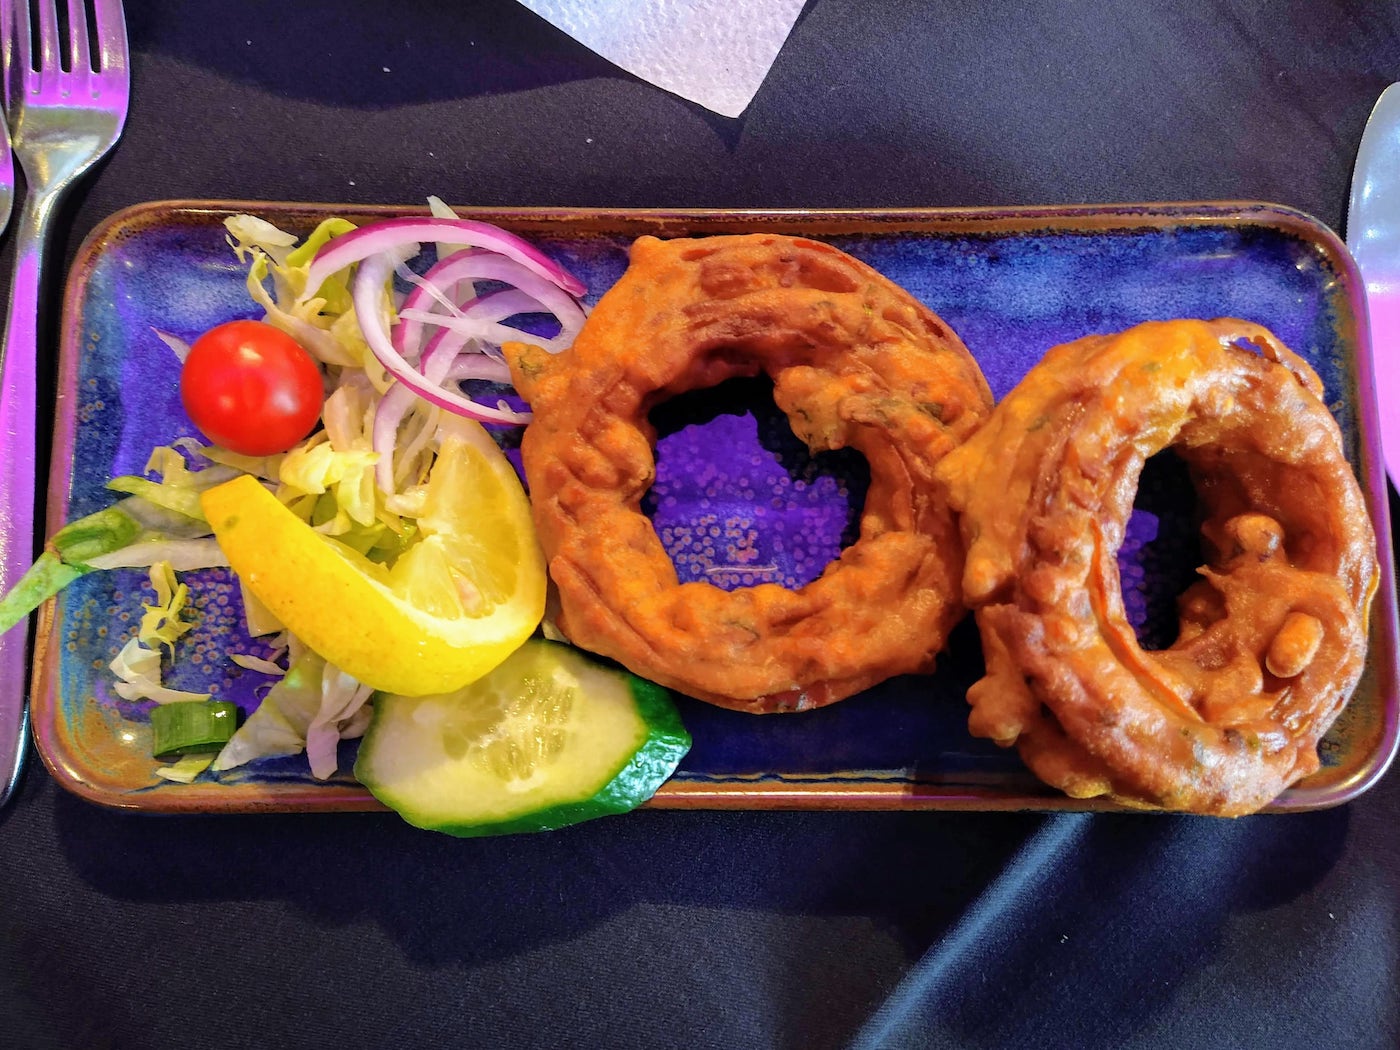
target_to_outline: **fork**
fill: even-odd
[[[8,226],[11,216],[14,197],[15,183],[12,148],[7,123],[0,119],[0,235],[4,232]]]
[[[6,112],[13,148],[25,175],[26,191],[15,236],[16,256],[0,358],[0,594],[10,589],[33,561],[37,472],[36,423],[39,307],[48,232],[61,195],[112,147],[122,131],[128,107],[129,84],[127,40],[122,0],[65,0],[66,32],[61,30],[57,0],[0,0]],[[0,806],[12,795],[22,769],[28,734],[28,622],[0,636]]]

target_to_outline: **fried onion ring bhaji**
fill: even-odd
[[[927,671],[961,614],[962,545],[955,519],[933,480],[934,464],[976,430],[990,413],[991,393],[976,363],[956,335],[933,312],[873,269],[829,245],[787,236],[757,234],[666,240],[643,236],[632,245],[628,270],[597,304],[572,348],[557,355],[519,343],[504,347],[515,385],[534,413],[521,444],[534,515],[561,607],[558,627],[577,645],[616,660],[643,677],[725,707],[756,713],[807,710],[843,699],[896,674]],[[817,579],[797,590],[767,583],[727,592],[706,582],[682,582],[639,502],[655,479],[654,434],[647,412],[673,395],[761,372],[773,379],[775,402],[813,452],[850,446],[867,458],[871,479],[856,540]]]
[[[1241,320],[1147,322],[1117,335],[1088,337],[1053,349],[998,406],[985,428],[936,467],[960,513],[967,551],[962,590],[980,626],[988,673],[969,690],[971,732],[1017,749],[1037,776],[1075,798],[1108,796],[1128,805],[1223,815],[1252,813],[1319,766],[1317,744],[1348,699],[1364,667],[1369,607],[1378,579],[1375,539],[1364,501],[1314,370],[1265,329]],[[1168,446],[1188,463],[1201,503],[1204,568],[1179,601],[1180,637],[1165,651],[1143,651],[1126,620],[1116,557],[1145,459]]]

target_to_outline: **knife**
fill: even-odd
[[[1400,83],[1390,85],[1380,96],[1365,126],[1354,169],[1345,239],[1363,277],[1369,314],[1372,358],[1383,452],[1391,480],[1400,487]]]

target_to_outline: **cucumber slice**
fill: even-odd
[[[532,638],[487,676],[453,693],[417,697],[377,694],[371,722],[360,747],[353,773],[375,796],[415,826],[463,837],[546,830],[635,808],[655,793],[689,749],[691,741],[666,690],[617,668],[607,667],[572,647]]]

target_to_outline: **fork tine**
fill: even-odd
[[[12,0],[0,0],[0,69],[3,69],[3,90],[5,107],[9,106],[11,73],[16,64],[13,60],[15,52],[15,38],[14,25],[15,13]]]
[[[75,72],[92,69],[93,60],[89,49],[88,26],[85,0],[67,0],[67,13],[68,29],[67,50],[69,62],[68,68]]]
[[[4,84],[5,103],[7,111],[23,96],[26,81],[32,74],[32,39],[28,0],[0,0],[0,16],[3,20],[4,44]]]
[[[125,75],[128,59],[128,41],[122,0],[94,0],[94,22],[98,41],[100,69],[104,74],[110,70]]]
[[[42,75],[41,80],[47,81],[50,77],[61,72],[59,48],[59,34],[56,3],[52,0],[37,0],[38,28],[38,40],[39,50],[35,67]],[[17,8],[22,9],[29,5],[24,0],[18,0]]]

